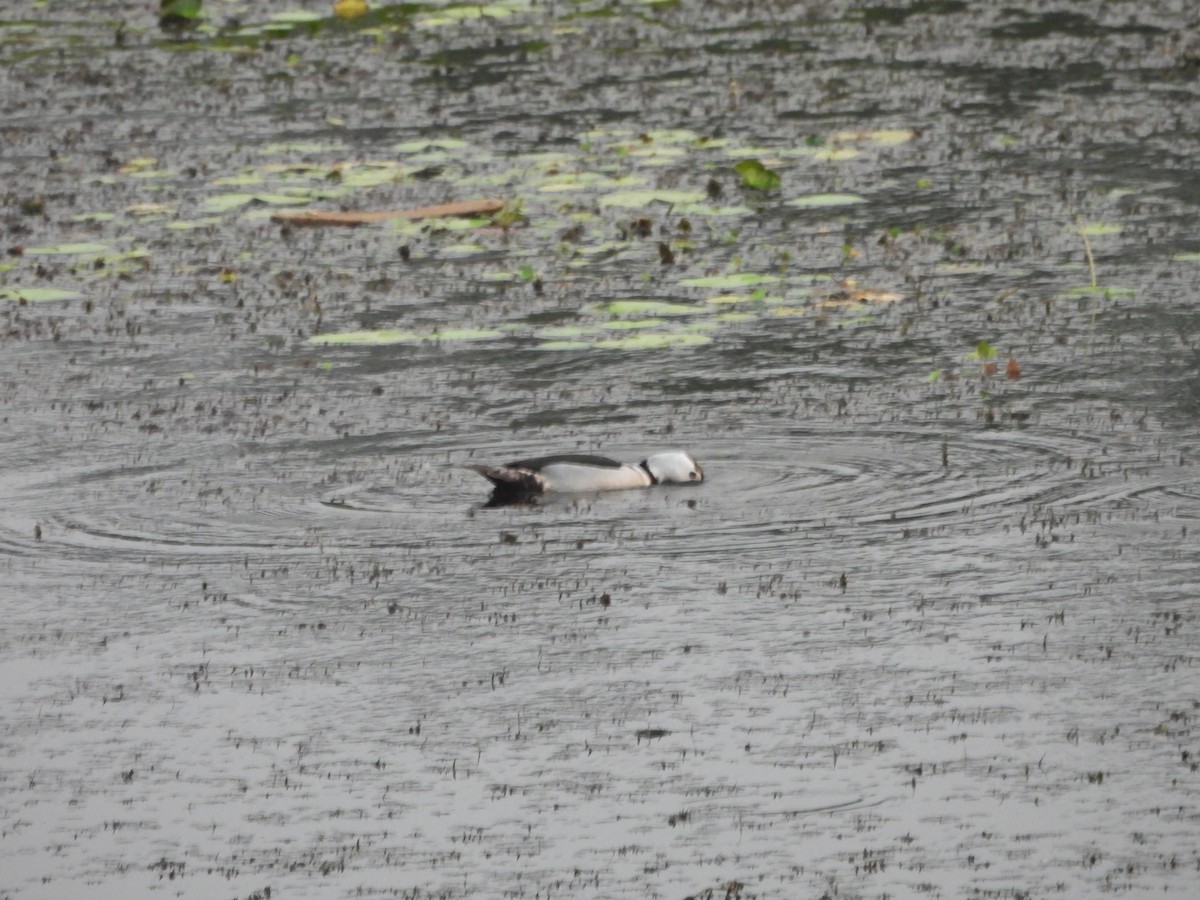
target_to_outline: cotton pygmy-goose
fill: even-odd
[[[472,464],[465,466],[488,479],[494,486],[493,501],[514,501],[525,500],[550,492],[590,492],[647,487],[658,484],[698,483],[704,480],[701,466],[688,454],[679,450],[649,456],[639,463],[624,463],[602,456],[571,454],[555,455],[516,461],[498,466]]]

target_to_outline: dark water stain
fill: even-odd
[[[437,26],[425,4],[387,9],[364,30],[331,21],[256,33],[161,35],[150,6],[0,25],[5,251],[0,285],[79,291],[74,302],[1,301],[0,568],[0,836],[5,896],[898,896],[1189,896],[1200,861],[1195,844],[1196,456],[1194,44],[1175,3],[1065,10],[921,2],[893,8],[683,3],[579,8],[512,5],[512,15]],[[704,465],[706,484],[484,509],[488,486],[460,464],[565,451],[639,457],[678,446]],[[408,207],[491,193],[522,196],[528,225],[462,230],[456,222],[351,230],[280,229],[263,203],[214,209],[215,196],[293,190],[326,206]],[[691,308],[652,328],[708,336],[705,344],[622,350],[595,335],[638,330],[598,309],[631,297]],[[602,205],[615,187],[542,191],[550,179],[584,174],[721,199],[734,213]],[[682,127],[750,149],[785,178],[779,198],[743,197],[729,158],[694,138],[653,134]],[[363,346],[316,346],[310,336],[376,328],[432,335],[471,328],[500,336]],[[734,303],[679,281],[733,271],[781,277]],[[587,348],[547,350],[542,328],[590,327]],[[813,193],[855,193],[864,201],[832,210],[782,202]],[[333,194],[382,163],[401,164],[356,193]],[[90,241],[110,248],[94,254],[33,252]],[[868,137],[880,129],[913,131],[895,144]],[[968,356],[982,339],[999,352],[994,362]],[[1094,293],[1081,227],[1097,265]]]

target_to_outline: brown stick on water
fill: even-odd
[[[408,219],[484,215],[496,212],[504,207],[505,201],[493,197],[403,210],[354,211],[347,212],[314,210],[275,213],[271,218],[273,222],[296,225],[317,226],[325,225],[354,226],[379,222],[399,218]]]

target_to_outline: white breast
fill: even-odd
[[[612,468],[586,466],[573,463],[554,463],[540,469],[540,475],[546,480],[546,490],[562,492],[582,492],[646,487],[652,484],[649,475],[639,466],[628,464]]]

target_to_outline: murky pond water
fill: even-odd
[[[0,449],[0,897],[976,897],[1191,896],[1200,873],[1200,782],[1197,778],[1200,382],[1195,111],[1200,100],[1200,45],[1189,4],[1014,3],[983,11],[955,2],[898,5],[512,3],[391,7],[357,23],[214,2],[213,27],[164,36],[150,10],[111,4],[0,22],[5,258],[0,268]],[[537,506],[486,509],[487,483],[459,465],[565,451],[637,458],[659,448],[687,448],[706,468],[704,485],[554,499]],[[270,217],[285,209],[400,209],[484,197],[510,200],[507,219],[390,221],[357,229],[281,226]],[[782,178],[771,191],[746,186],[734,165],[749,158]]]

